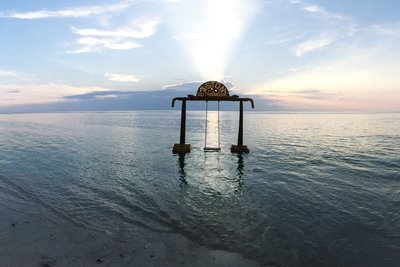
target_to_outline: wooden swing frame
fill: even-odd
[[[192,95],[188,95],[187,97],[176,97],[172,99],[172,107],[174,107],[176,101],[182,101],[181,114],[180,140],[179,144],[175,144],[173,148],[173,153],[189,153],[191,150],[191,145],[185,143],[186,133],[186,101],[206,101],[206,103],[209,101],[219,101],[239,102],[239,121],[238,138],[237,145],[232,145],[230,149],[232,153],[249,153],[249,150],[247,146],[243,144],[243,102],[250,102],[253,109],[254,107],[254,103],[253,99],[249,98],[241,98],[236,95],[230,96],[229,92],[225,86],[221,83],[214,81],[210,81],[202,84],[199,88],[196,96]]]

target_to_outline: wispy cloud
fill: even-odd
[[[158,26],[161,21],[157,19],[142,19],[144,18],[135,20],[131,23],[126,26],[118,28],[114,30],[102,30],[93,28],[83,29],[72,27],[72,32],[78,35],[85,36],[111,37],[132,38],[147,38],[155,34]]]
[[[196,90],[206,81],[192,81],[190,82],[179,83],[173,84],[165,85],[161,88],[164,90],[186,90],[194,92],[196,92]],[[229,81],[221,80],[221,84],[222,83],[226,86],[228,90],[236,88],[234,83]]]
[[[329,45],[335,41],[335,36],[331,34],[321,34],[321,35],[314,37],[299,44],[294,47],[294,51],[296,55],[296,56],[301,57],[305,54],[309,52],[313,51],[317,49],[320,49]]]
[[[18,90],[8,90],[10,91],[6,91],[6,93],[17,94],[15,93],[20,93],[20,91]]]
[[[115,94],[107,94],[105,95],[98,95],[94,97],[94,99],[99,100],[110,99],[119,98],[122,96]]]
[[[153,35],[157,32],[157,26],[162,22],[158,19],[140,18],[127,25],[113,30],[107,29],[107,30],[92,28],[80,29],[82,28],[72,27],[72,32],[82,37],[77,39],[76,44],[80,47],[69,52],[71,53],[99,52],[104,49],[121,50],[128,50],[141,47],[143,46],[133,39],[140,39],[147,38]]]
[[[16,72],[8,70],[0,69],[0,77],[18,77],[18,74]]]
[[[340,106],[340,102],[349,101],[349,98],[340,92],[327,92],[322,90],[316,89],[305,89],[307,90],[286,91],[288,92],[276,91],[265,91],[265,95],[271,100],[277,101],[281,106],[285,106],[291,109],[297,110],[318,111],[350,110],[350,107],[347,102],[345,106]]]
[[[67,52],[70,53],[100,52],[105,49],[118,50],[128,50],[141,47],[143,45],[131,39],[135,38],[138,39],[147,38],[155,34],[157,30],[157,26],[162,22],[158,19],[140,18],[133,21],[122,27],[118,27],[114,29],[82,28],[78,27],[71,27],[73,33],[80,36],[74,43],[77,47]],[[67,8],[58,10],[42,10],[25,12],[11,11],[0,11],[0,18],[8,18],[32,20],[36,19],[57,18],[74,18],[89,17],[93,16],[97,19],[101,18],[101,15],[107,16],[128,10],[137,0],[125,0],[114,4]]]
[[[347,20],[352,19],[350,17],[337,13],[327,11],[324,7],[315,4],[311,4],[307,2],[300,0],[290,0],[289,2],[296,5],[299,5],[301,9],[307,12],[312,13],[316,15],[318,15],[326,19]]]
[[[310,64],[307,68],[292,73],[288,72],[274,79],[270,79],[250,93],[264,93],[269,96],[282,99],[288,106],[307,107],[322,110],[328,109],[333,110],[344,110],[389,111],[397,110],[400,102],[400,81],[397,79],[400,59],[400,55],[396,49],[400,43],[399,39],[389,35],[384,38],[378,38],[381,33],[375,32],[375,26],[362,31],[352,40],[352,44],[342,48],[339,56]],[[365,35],[369,41],[373,35],[378,40],[374,43],[370,43],[365,48]],[[383,27],[390,29],[390,25]]]
[[[6,18],[25,19],[35,19],[58,18],[71,18],[86,17],[94,15],[98,15],[108,13],[112,13],[122,11],[126,9],[131,6],[131,2],[122,2],[117,4],[107,5],[90,6],[84,7],[68,8],[60,10],[53,10],[55,11],[47,10],[31,11],[27,12],[9,11],[3,11],[0,13],[0,17]]]
[[[105,76],[108,80],[118,82],[136,82],[140,81],[140,79],[134,75],[130,74],[119,74],[109,73],[105,73]]]
[[[330,12],[323,7],[318,5],[308,3],[301,0],[290,0],[290,3],[299,6],[301,10],[303,10],[310,14],[312,19],[317,19],[319,23],[317,28],[320,32],[295,45],[292,49],[297,57],[301,57],[306,54],[320,49],[329,46],[337,41],[350,36],[357,32],[357,25],[351,17],[336,13]]]
[[[400,22],[396,22],[398,23],[384,24],[378,24],[373,26],[372,29],[378,34],[392,37],[399,38],[400,38]]]
[[[123,39],[119,38],[103,38],[87,37],[79,38],[76,42],[79,48],[68,52],[75,54],[79,53],[94,52],[100,52],[105,48],[113,50],[130,50],[130,49],[142,47],[142,45],[138,43],[131,41],[127,41]]]
[[[194,91],[198,89],[198,87],[205,81],[193,81],[191,82],[187,82],[172,84],[170,84],[162,86],[162,89],[165,90],[171,90],[169,89],[176,90],[188,90]]]
[[[259,47],[270,46],[276,46],[283,45],[291,41],[293,41],[288,37],[278,37],[266,41],[254,43],[248,45],[242,48],[241,52],[248,50]]]
[[[314,13],[324,13],[324,9],[321,8],[321,7],[314,5],[307,5],[303,7],[303,9],[309,12]]]
[[[289,68],[285,70],[279,72],[278,74],[283,75],[288,74],[292,74],[297,72],[302,71],[302,68],[294,67],[290,67],[292,68]]]
[[[321,17],[322,18],[327,19],[340,20],[345,21],[351,19],[350,17],[341,14],[329,12],[327,10],[320,6],[316,5],[302,4],[302,9],[310,13],[312,13]]]
[[[65,101],[64,97],[69,95],[89,93],[95,91],[106,91],[107,89],[100,87],[95,86],[85,87],[81,87],[73,86],[65,84],[51,83],[15,83],[13,84],[9,83],[0,84],[0,106],[18,105],[25,104],[30,104],[47,103]],[[13,98],[9,98],[10,94],[12,94]]]
[[[299,97],[308,99],[323,100],[328,100],[337,99],[343,97],[343,93],[335,92],[326,92],[321,90],[315,89],[307,89],[305,90],[294,91],[290,93],[294,94],[292,95]]]

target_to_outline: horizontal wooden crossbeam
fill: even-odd
[[[172,107],[174,107],[175,103],[175,101],[184,101],[182,100],[191,101],[226,101],[237,102],[241,101],[244,102],[249,101],[251,104],[252,108],[254,108],[254,103],[253,99],[249,98],[241,98],[237,96],[216,96],[218,97],[211,96],[205,97],[201,97],[190,95],[187,97],[177,97],[173,98],[172,103]]]

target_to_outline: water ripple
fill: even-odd
[[[251,153],[247,155],[233,155],[227,149],[237,139],[237,113],[222,112],[222,150],[219,154],[202,152],[204,124],[204,112],[189,112],[187,140],[195,149],[186,156],[171,155],[171,146],[178,138],[179,112],[140,112],[48,114],[0,115],[0,194],[6,192],[27,201],[34,202],[80,226],[118,236],[123,232],[127,240],[148,231],[180,233],[203,245],[241,253],[247,257],[284,266],[393,266],[400,261],[400,158],[400,114],[276,114],[250,113],[245,115],[245,142],[250,145]]]

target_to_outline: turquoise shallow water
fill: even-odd
[[[280,266],[400,266],[400,114],[285,114],[245,113],[245,142],[250,148],[250,154],[238,156],[229,152],[229,145],[236,142],[238,113],[234,112],[221,112],[221,133],[222,151],[218,153],[203,153],[205,113],[193,111],[188,114],[187,142],[192,144],[193,152],[184,156],[172,155],[172,144],[178,141],[180,113],[176,111],[139,111],[135,112],[101,113],[21,114],[0,115],[0,193],[7,192],[47,208],[49,212],[59,215],[75,224],[129,240],[144,234],[147,230],[163,233],[179,233],[204,246],[240,253],[248,258]],[[215,112],[209,115],[210,142],[215,142]]]

